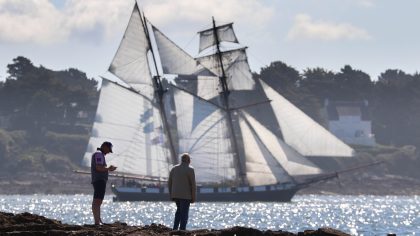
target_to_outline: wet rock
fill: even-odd
[[[37,215],[28,213],[14,214],[0,212],[0,235],[29,236],[47,235],[50,236],[77,236],[81,235],[96,236],[105,236],[120,235],[137,236],[178,235],[217,236],[269,236],[273,235],[280,236],[293,236],[297,235],[308,236],[346,236],[350,235],[331,228],[321,228],[317,230],[307,230],[296,234],[284,231],[261,231],[257,229],[236,226],[231,228],[217,230],[211,229],[187,230],[173,230],[166,226],[158,224],[154,224],[142,226],[129,226],[125,223],[121,222],[117,222],[110,224],[106,224],[98,226],[94,225],[85,225],[81,226],[64,224],[57,220],[50,219]]]
[[[335,229],[329,228],[321,228],[317,230],[305,230],[304,232],[300,232],[299,231],[298,236],[351,236],[351,235],[340,231]]]

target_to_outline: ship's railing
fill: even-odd
[[[270,191],[274,191],[292,188],[296,186],[292,183],[288,182],[289,183],[283,183],[272,185],[253,186],[239,187],[198,187],[198,192],[206,194],[211,193],[225,193],[246,192],[255,192]]]
[[[157,187],[152,188],[148,187],[150,188],[145,188],[145,192],[148,193],[160,193],[161,192],[160,189],[162,188],[155,188]]]
[[[249,192],[250,191],[250,187],[237,187],[236,190],[238,192]]]
[[[274,191],[288,189],[295,187],[294,183],[280,183],[273,185],[252,186],[232,187],[206,187],[198,186],[197,191],[204,194],[219,193],[226,193],[249,192],[253,192]],[[168,187],[149,187],[143,186],[145,187],[117,187],[121,190],[124,189],[124,191],[133,191],[145,193],[169,193]]]

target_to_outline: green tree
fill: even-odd
[[[402,145],[412,144],[420,147],[420,125],[417,118],[420,117],[420,76],[417,74],[413,75],[407,74],[400,70],[387,70],[379,76],[378,80],[375,84],[374,89],[373,112],[373,129],[378,142],[385,144]]]
[[[35,132],[40,132],[42,128],[45,128],[51,121],[57,120],[57,116],[59,112],[57,109],[57,98],[50,93],[44,90],[40,90],[35,93],[30,101],[27,105],[26,109],[26,113],[32,118],[33,126]]]
[[[332,99],[339,100],[351,101],[370,100],[371,95],[374,83],[371,80],[369,75],[362,71],[353,69],[350,65],[345,65],[337,75],[336,73],[335,80],[337,84],[336,89]]]
[[[254,78],[260,78],[278,92],[308,115],[317,121],[322,122],[322,116],[320,115],[321,103],[306,86],[301,86],[302,78],[297,70],[280,61],[276,61],[271,63],[270,65],[266,67],[261,69],[260,75],[253,74]]]
[[[87,78],[85,73],[81,72],[76,69],[71,69],[63,71],[52,71],[42,66],[38,67],[34,67],[30,60],[24,57],[17,57],[7,66],[9,75],[0,94],[2,109],[5,112],[13,115],[12,124],[12,128],[19,129],[33,130],[37,132],[41,129],[52,125],[67,123],[72,126],[76,121],[77,114],[80,110],[85,111],[89,111],[92,115],[95,109],[98,96],[97,87],[97,81]]]
[[[260,74],[260,78],[276,90],[281,92],[282,94],[286,94],[288,90],[292,88],[296,88],[301,78],[298,71],[292,67],[280,61],[275,61],[277,62],[272,62],[269,66],[262,68]]]
[[[29,74],[33,73],[36,68],[35,68],[30,60],[24,57],[20,56],[16,57],[18,58],[13,59],[13,63],[8,65],[7,64],[8,71],[7,69],[8,75],[9,73],[8,79],[14,79],[18,80],[19,79],[23,79]]]
[[[323,103],[326,99],[330,99],[334,97],[335,87],[337,87],[335,79],[335,73],[326,70],[318,67],[318,68],[304,70],[303,78],[300,84],[302,88],[306,88],[308,90],[317,97],[319,101]]]

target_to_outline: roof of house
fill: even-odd
[[[337,120],[340,118],[338,117],[347,116],[354,116],[361,117],[361,120],[367,121],[370,120],[370,117],[368,109],[368,105],[367,101],[331,101],[327,100],[326,103],[326,109],[327,115],[329,120]]]

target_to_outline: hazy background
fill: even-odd
[[[138,2],[151,22],[183,48],[195,56],[197,49],[197,31],[211,26],[211,15],[221,24],[233,21],[238,38],[243,45],[248,46],[249,61],[255,76],[263,80],[311,117],[323,125],[327,123],[323,108],[326,99],[337,101],[362,102],[368,104],[367,112],[377,144],[371,147],[353,146],[357,152],[356,157],[349,160],[330,160],[321,163],[326,171],[341,169],[357,164],[385,160],[383,165],[340,178],[341,184],[330,182],[300,192],[305,193],[332,192],[350,194],[420,194],[420,121],[419,32],[416,28],[420,18],[416,11],[420,8],[420,1],[327,0],[323,1],[297,0],[274,1],[228,0],[200,1],[188,0],[168,1],[150,0]],[[66,1],[28,0],[0,0],[0,193],[67,193],[90,192],[89,177],[72,174],[72,169],[78,169],[89,138],[98,100],[99,75],[110,76],[106,71],[119,44],[131,13],[134,1],[70,0]]]

